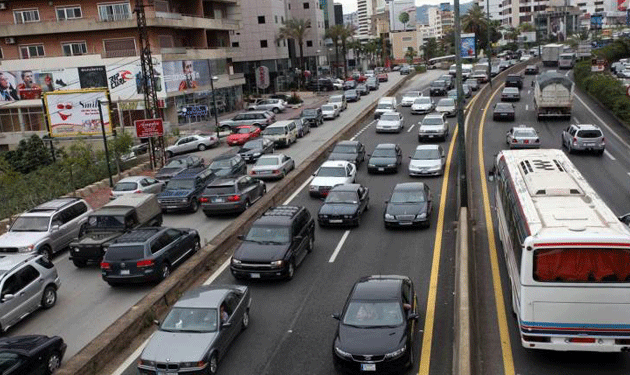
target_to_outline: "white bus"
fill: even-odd
[[[495,198],[499,235],[502,243],[511,286],[512,307],[517,319],[522,345],[526,348],[569,351],[617,352],[630,350],[630,229],[614,215],[560,149],[502,151],[497,155],[494,172],[496,185]]]

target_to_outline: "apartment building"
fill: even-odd
[[[433,33],[432,37],[439,39],[443,37],[444,33],[442,25],[442,11],[437,7],[432,7],[428,9],[429,25]]]
[[[357,36],[361,39],[368,39],[371,34],[371,19],[375,12],[374,11],[373,0],[357,0],[358,6],[357,10],[358,26]]]
[[[486,6],[489,5],[490,13],[490,20],[503,21],[502,10],[503,4],[503,0],[475,0],[475,2],[482,10],[484,14],[487,14]]]
[[[324,9],[329,9],[330,22],[334,25],[333,8],[333,2],[330,0],[323,5],[321,1],[313,0],[287,0],[290,17],[296,19],[310,19],[312,25],[305,38],[303,49],[306,70],[315,71],[317,66],[321,66],[324,62],[325,48],[324,41],[326,26],[326,12]],[[299,46],[292,43],[290,53],[291,57],[299,58]]]
[[[113,105],[115,122],[131,125],[134,119],[144,118],[142,76],[137,24],[133,10],[136,2],[118,1],[104,3],[94,0],[75,2],[34,0],[10,1],[0,1],[0,89],[4,92],[0,97],[0,149],[6,149],[18,143],[20,139],[33,133],[46,135],[41,96],[46,91],[108,87]],[[157,90],[165,121],[173,125],[190,120],[184,114],[193,106],[198,116],[209,118],[212,111],[210,77],[219,77],[214,83],[218,112],[242,108],[242,95],[243,75],[234,74],[231,60],[234,50],[228,48],[230,34],[241,28],[240,0],[156,0],[146,7],[147,30],[153,56]]]
[[[346,25],[352,25],[356,28],[358,33],[359,26],[358,13],[356,10],[355,12],[347,13],[348,14],[343,14],[343,24]]]
[[[340,3],[334,3],[334,24],[337,25],[342,25],[344,24],[343,5]]]

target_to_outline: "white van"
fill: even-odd
[[[294,120],[285,120],[283,121],[278,121],[270,125],[265,128],[262,133],[263,137],[267,138],[273,141],[276,145],[289,146],[293,143],[295,143],[298,137],[297,126]]]
[[[380,118],[381,114],[385,113],[386,112],[396,112],[397,102],[395,97],[382,97],[379,101],[375,110],[374,117],[376,119]]]

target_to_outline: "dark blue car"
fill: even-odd
[[[214,180],[216,176],[211,169],[203,167],[199,167],[186,170],[174,176],[167,184],[164,190],[157,196],[158,202],[163,212],[179,210],[187,210],[195,212],[199,209],[199,198],[207,185]]]

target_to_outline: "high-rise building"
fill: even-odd
[[[111,97],[114,122],[118,122],[115,109],[121,111],[127,126],[133,125],[130,120],[144,118],[143,79],[140,58],[138,31],[133,2],[125,1],[111,3],[92,0],[72,3],[42,0],[34,0],[26,2],[2,2],[6,8],[0,11],[0,49],[2,61],[0,69],[0,84],[10,94],[0,99],[0,149],[17,144],[22,137],[35,133],[42,135],[46,133],[41,97],[44,92],[59,90],[107,87]],[[184,109],[191,106],[198,106],[197,114],[209,120],[212,105],[210,83],[211,75],[219,78],[214,84],[218,112],[233,110],[242,107],[242,94],[243,76],[234,72],[231,60],[238,45],[230,50],[230,34],[238,32],[241,26],[241,1],[203,1],[203,8],[197,0],[155,0],[146,7],[147,31],[152,53],[157,95],[166,121],[174,125],[181,121],[187,121]]]
[[[429,26],[434,30],[434,34],[432,37],[438,38],[438,39],[443,37],[442,20],[442,11],[437,7],[432,7],[428,9],[429,21]]]
[[[484,14],[487,14],[486,6],[489,5],[490,13],[490,19],[492,20],[503,21],[502,9],[503,5],[503,0],[475,0],[476,4],[481,8]]]
[[[357,12],[358,20],[358,27],[357,36],[361,39],[365,39],[369,38],[370,34],[371,26],[371,17],[374,13],[373,0],[358,0],[358,8]]]
[[[346,25],[353,25],[357,30],[357,34],[359,29],[358,12],[356,11],[351,13],[345,14],[343,16],[343,24]]]
[[[344,24],[343,5],[339,3],[334,3],[334,24],[337,25],[342,25]]]
[[[320,8],[322,9],[324,16],[324,21],[325,29],[329,28],[329,27],[334,25],[334,5],[333,0],[319,0]]]

